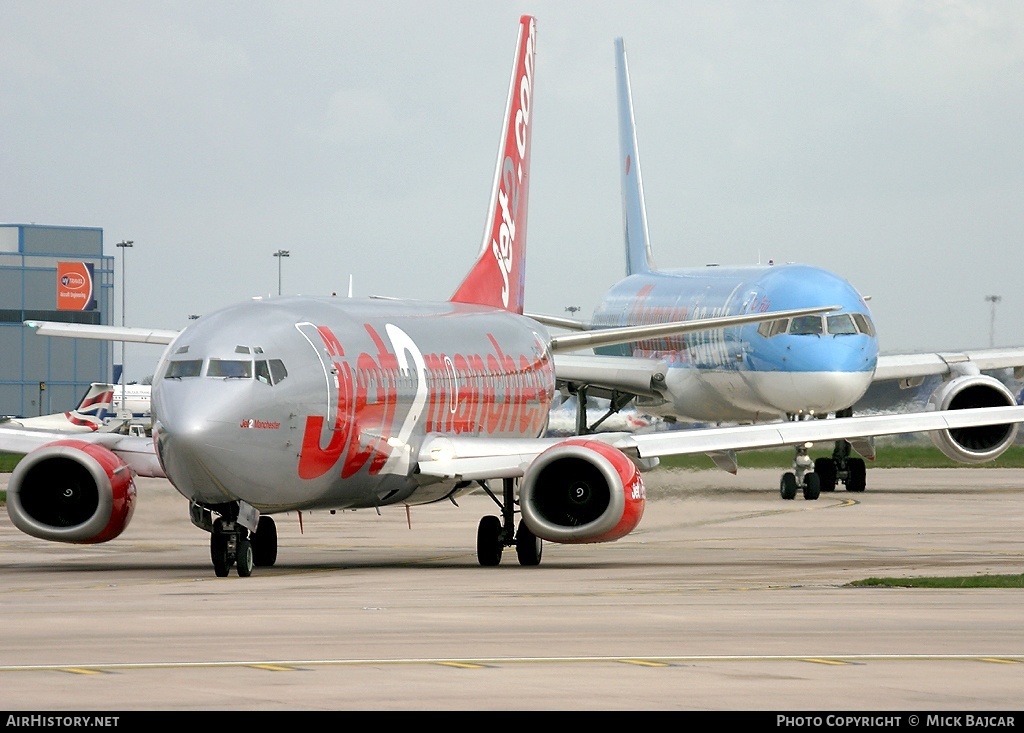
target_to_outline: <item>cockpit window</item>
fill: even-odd
[[[857,329],[850,314],[844,314],[846,313],[828,316],[827,321],[828,333],[837,335],[848,335],[857,333]]]
[[[791,319],[780,319],[773,321],[761,323],[758,327],[758,333],[762,336],[768,338],[787,332],[794,335],[820,335],[826,332],[832,335],[846,335],[865,334],[874,338],[875,330],[869,317],[860,313],[841,313],[828,316],[824,322],[828,328],[824,330],[822,316],[810,315]]]
[[[249,360],[232,360],[211,358],[209,364],[207,371],[207,376],[212,377],[239,378],[250,379],[253,375],[253,362]]]
[[[871,319],[864,314],[854,313],[852,316],[857,327],[860,332],[873,337],[875,336],[875,331]]]
[[[786,332],[789,324],[789,319],[776,319],[778,320],[764,322],[759,325],[757,330],[759,334],[767,338]]]
[[[273,383],[277,384],[284,380],[287,377],[288,373],[283,362],[279,359],[273,359],[269,361],[270,367],[270,371],[273,379]]]
[[[287,371],[282,361],[278,359],[272,360],[257,360],[255,363],[255,374],[257,380],[269,385],[275,385],[284,380],[287,376]]]
[[[820,335],[822,332],[822,318],[819,316],[801,316],[793,319],[789,331],[790,334],[799,335]]]
[[[202,365],[202,360],[179,360],[169,362],[164,377],[170,378],[196,377],[200,376]]]

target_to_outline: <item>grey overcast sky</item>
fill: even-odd
[[[266,1],[0,0],[0,222],[102,227],[108,255],[123,238],[136,243],[127,255],[126,324],[170,329],[243,298],[277,292],[279,263],[284,293],[345,294],[351,275],[355,293],[445,300],[456,287],[479,249],[520,14],[536,15],[538,32],[526,293],[528,309],[562,316],[570,305],[589,315],[602,292],[624,273],[618,167],[613,40],[626,39],[653,247],[659,266],[805,261],[837,271],[870,298],[884,350],[949,350],[990,345],[991,294],[1002,298],[995,310],[995,345],[1023,345],[1024,190],[1024,4],[1017,0],[597,1],[584,2]],[[151,375],[160,347],[135,346],[126,359],[129,380]]]

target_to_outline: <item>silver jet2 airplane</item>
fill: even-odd
[[[819,440],[836,421],[753,426],[649,435],[615,433],[565,438],[543,438],[556,380],[553,353],[827,310],[822,308],[762,313],[552,337],[541,323],[523,315],[525,257],[536,30],[534,18],[522,16],[483,245],[469,273],[446,302],[323,297],[282,297],[253,300],[204,316],[179,332],[28,322],[39,334],[167,343],[152,384],[152,438],[94,433],[80,438],[0,429],[0,451],[26,453],[9,481],[7,507],[14,525],[30,535],[55,542],[94,543],[115,539],[129,523],[137,499],[134,476],[166,477],[188,501],[192,523],[208,532],[215,575],[251,575],[254,566],[274,566],[279,552],[274,514],[299,510],[376,508],[453,501],[462,493],[482,489],[494,499],[498,512],[479,521],[475,546],[481,566],[499,565],[504,548],[514,546],[521,565],[538,565],[543,542],[584,543],[615,541],[635,529],[643,514],[646,496],[641,470],[655,466],[659,455],[793,444],[797,440]],[[842,420],[844,437],[1024,421],[1024,407],[902,415],[900,425],[867,417]]]

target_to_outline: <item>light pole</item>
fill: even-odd
[[[122,303],[121,312],[122,329],[125,325],[125,295],[126,289],[125,262],[126,248],[133,248],[133,240],[123,240],[115,245],[121,250],[122,269],[121,286]],[[125,366],[125,341],[121,340],[121,347],[122,368],[121,375],[121,410],[123,413],[126,409],[125,388],[126,381]]]
[[[278,258],[279,279],[278,286],[278,295],[281,296],[281,265],[283,258],[290,256],[290,251],[281,249],[273,253],[274,257]]]
[[[997,295],[987,295],[985,298],[986,302],[991,302],[990,333],[990,347],[994,347],[994,332],[995,314],[996,304],[1001,301],[1001,296]]]

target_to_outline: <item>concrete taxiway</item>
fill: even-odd
[[[847,583],[864,578],[1024,573],[1024,469],[870,470],[865,494],[826,493],[817,501],[779,499],[777,471],[706,472],[658,471],[647,474],[649,504],[638,531],[614,544],[570,546],[546,544],[540,567],[520,568],[511,549],[497,568],[479,568],[474,549],[477,520],[494,505],[482,494],[451,504],[382,510],[277,516],[281,547],[277,565],[246,578],[215,578],[210,564],[208,535],[189,524],[186,501],[165,481],[140,480],[137,514],[121,538],[101,546],[66,546],[23,536],[0,511],[0,709],[30,711],[235,710],[558,710],[1016,711],[1024,699],[1024,590],[853,588]]]

